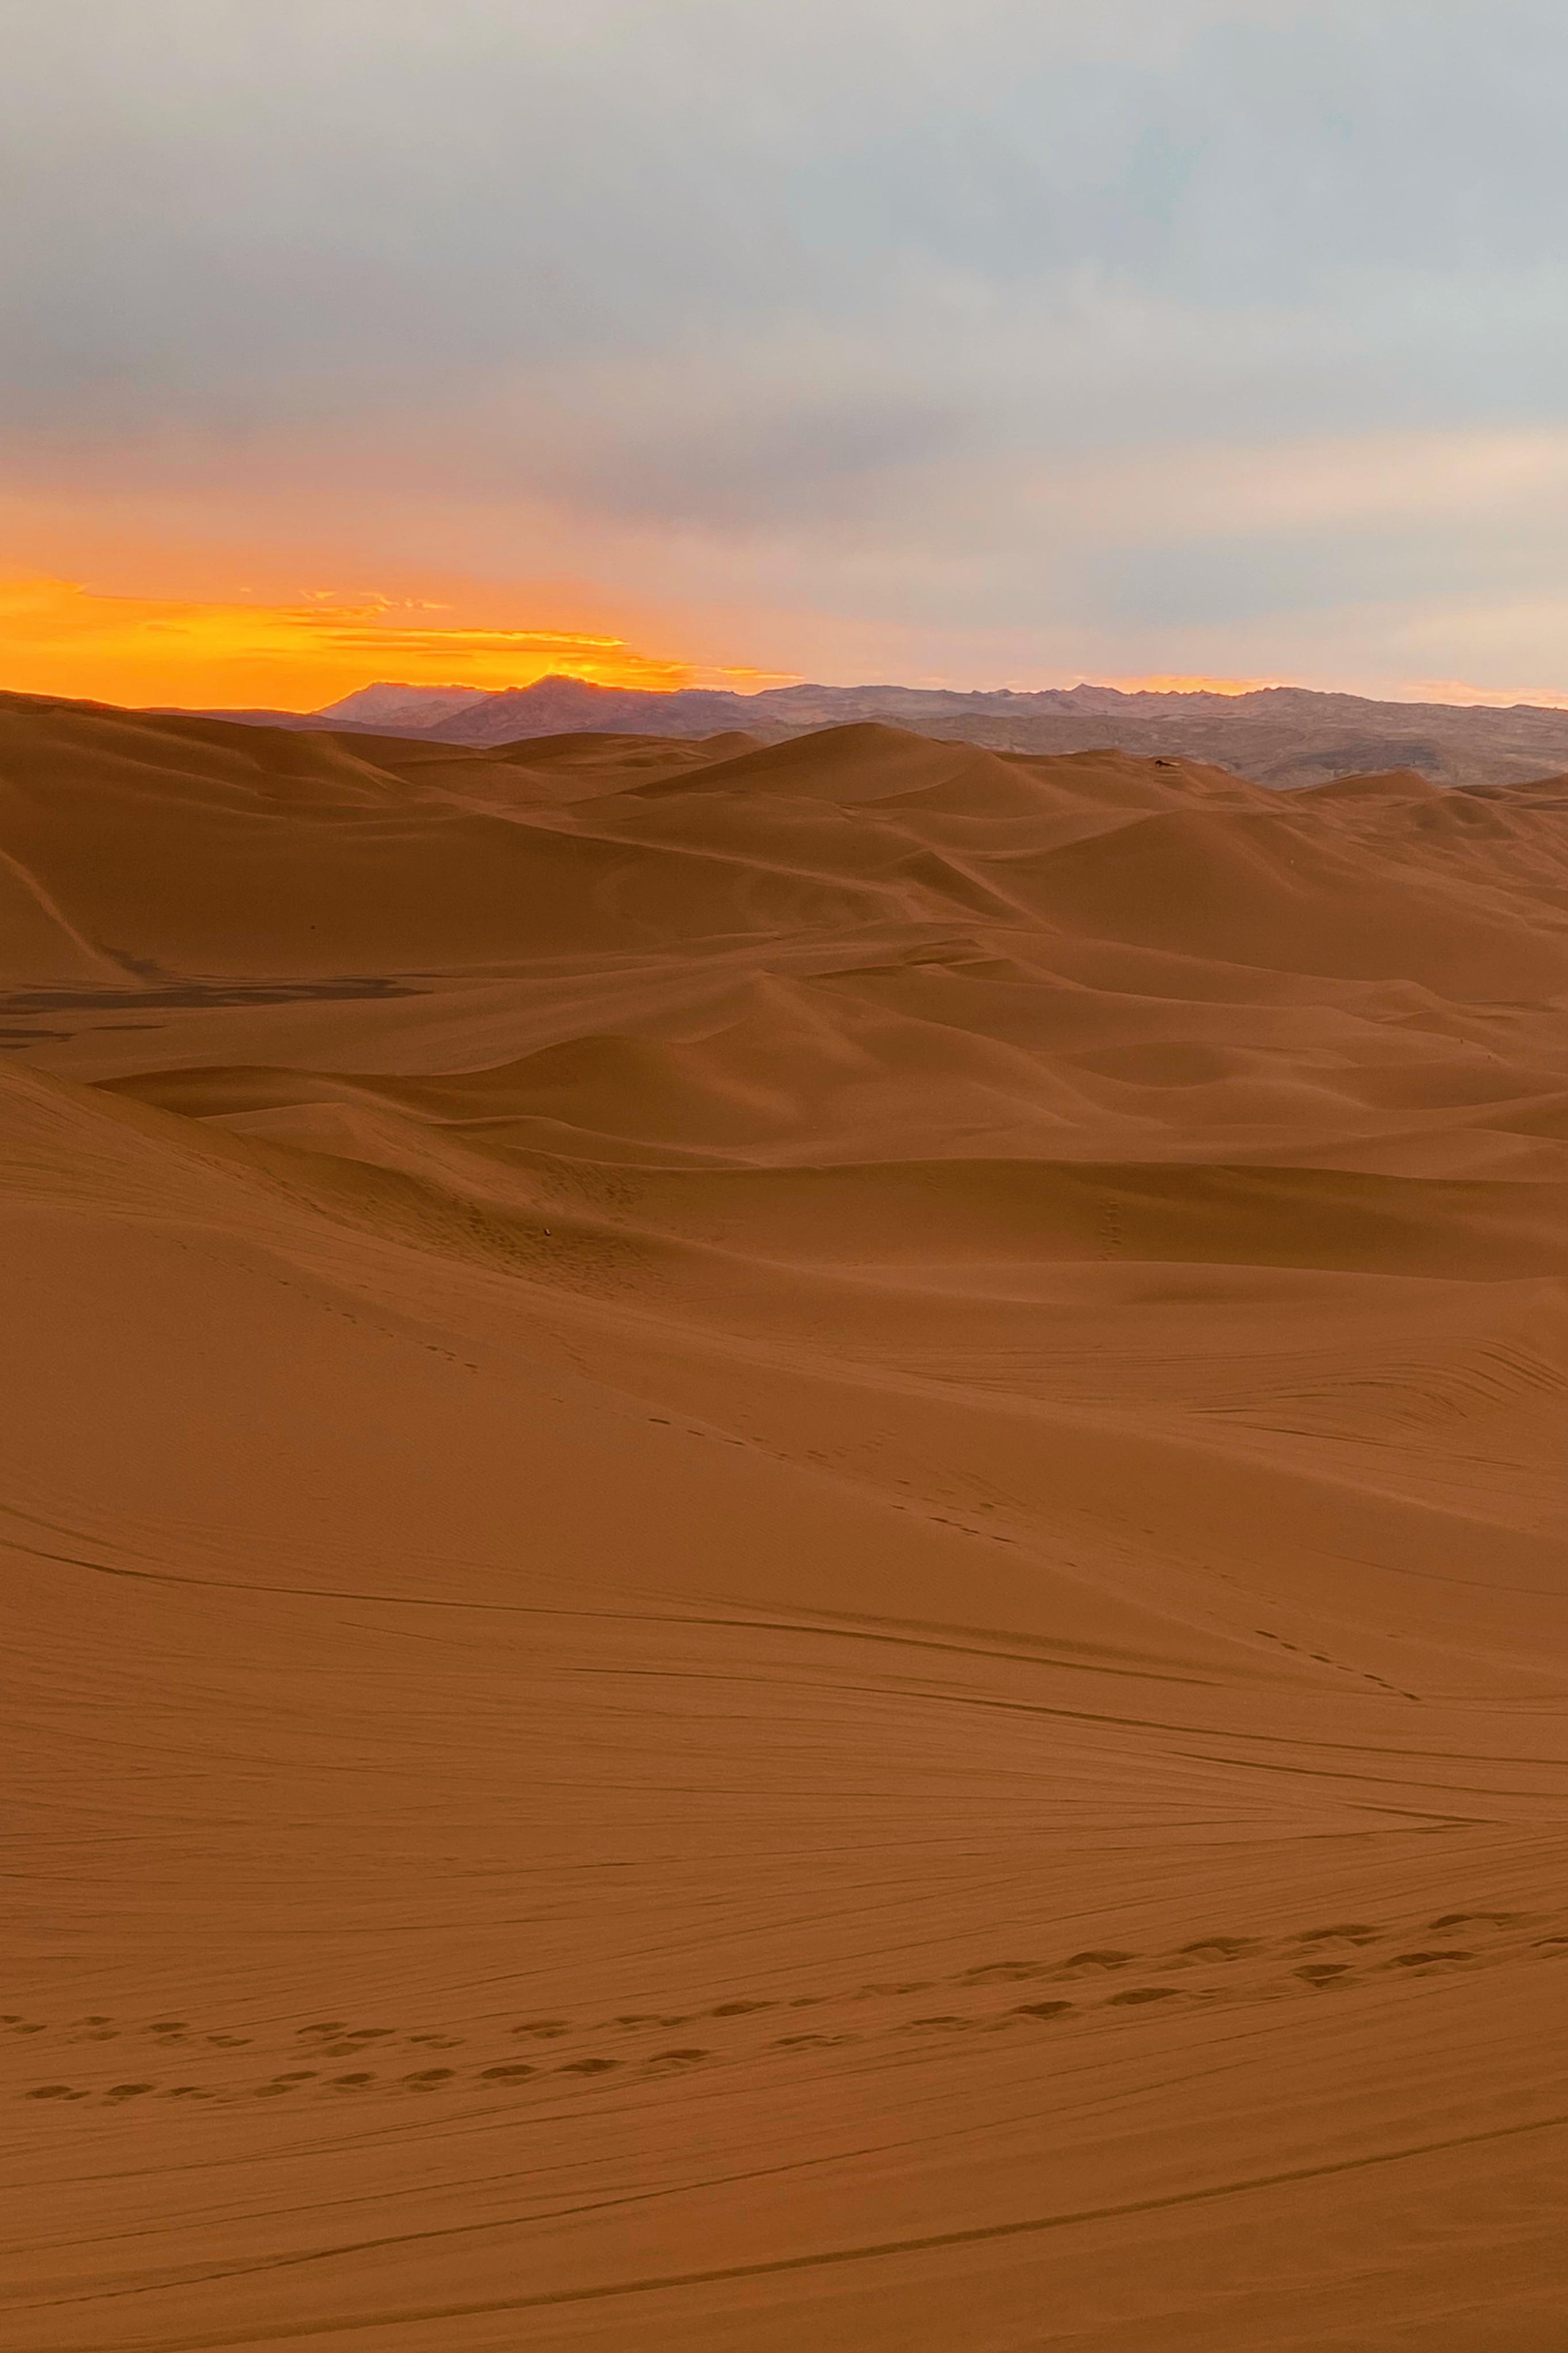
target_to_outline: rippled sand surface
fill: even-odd
[[[54,706],[0,697],[0,1526],[8,1607],[0,2196],[5,2341],[21,2353],[182,2353],[298,2343],[356,2353],[1561,2353],[1568,2126],[1568,785],[1447,792],[1398,774],[1281,796],[1200,766],[1095,754],[1031,760],[856,725],[776,746],[575,736],[483,752]]]

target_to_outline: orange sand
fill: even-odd
[[[1446,793],[1400,775],[1279,797],[1215,771],[1100,754],[1034,760],[854,726],[773,747],[573,736],[485,753],[7,701],[0,712],[0,1187],[6,1275],[1,1525],[10,1606],[0,2226],[5,2343],[18,2353],[180,2353],[299,2344],[331,2353],[1559,2353],[1564,2341],[1568,1945],[1568,786]]]

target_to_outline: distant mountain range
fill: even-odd
[[[365,687],[321,710],[317,716],[378,727],[424,733],[464,709],[499,699],[492,691],[472,686],[404,683],[384,681]]]
[[[701,688],[668,692],[602,687],[556,675],[515,691],[376,682],[312,714],[255,711],[203,713],[253,723],[411,736],[483,748],[538,736],[585,732],[694,737],[737,731],[767,744],[829,726],[877,719],[934,737],[1037,754],[1110,747],[1146,756],[1179,756],[1209,762],[1261,783],[1285,787],[1309,786],[1346,775],[1405,767],[1447,786],[1527,781],[1568,771],[1568,711],[1528,705],[1505,707],[1391,702],[1282,686],[1234,696],[1205,691],[1131,692],[1086,684],[1056,691],[963,692],[887,684],[845,687],[802,684],[746,694]]]

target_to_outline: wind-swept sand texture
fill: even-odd
[[[1396,774],[1281,797],[1206,768],[1110,755],[1018,759],[858,725],[775,746],[574,736],[491,753],[10,701],[0,721],[0,1197],[5,1267],[3,1511],[10,1651],[0,2198],[5,2343],[18,2353],[205,2353],[219,2347],[878,2353],[1562,2353],[1568,2301],[1568,786],[1445,792]]]
[[[453,744],[501,745],[569,730],[644,730],[657,737],[703,737],[721,728],[743,729],[768,742],[851,722],[875,721],[939,739],[1038,756],[1112,747],[1143,759],[1175,754],[1273,785],[1298,787],[1399,766],[1450,786],[1531,782],[1558,774],[1568,761],[1568,712],[1555,707],[1390,703],[1285,686],[1237,693],[1192,691],[1126,692],[1102,686],[971,693],[892,685],[846,687],[798,684],[744,694],[708,688],[664,691],[605,687],[555,675],[524,688],[492,691],[380,682],[311,714],[260,711],[209,712],[203,716],[289,728],[425,734]]]

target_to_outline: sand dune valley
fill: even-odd
[[[577,733],[492,747],[257,726],[0,697],[0,1205],[4,1217],[6,1883],[0,2101],[0,2334],[16,2353],[176,2353],[292,2345],[355,2353],[1558,2353],[1568,2341],[1568,780],[1443,787],[1400,772],[1280,792],[1178,758],[1012,754],[855,723],[779,743]]]

